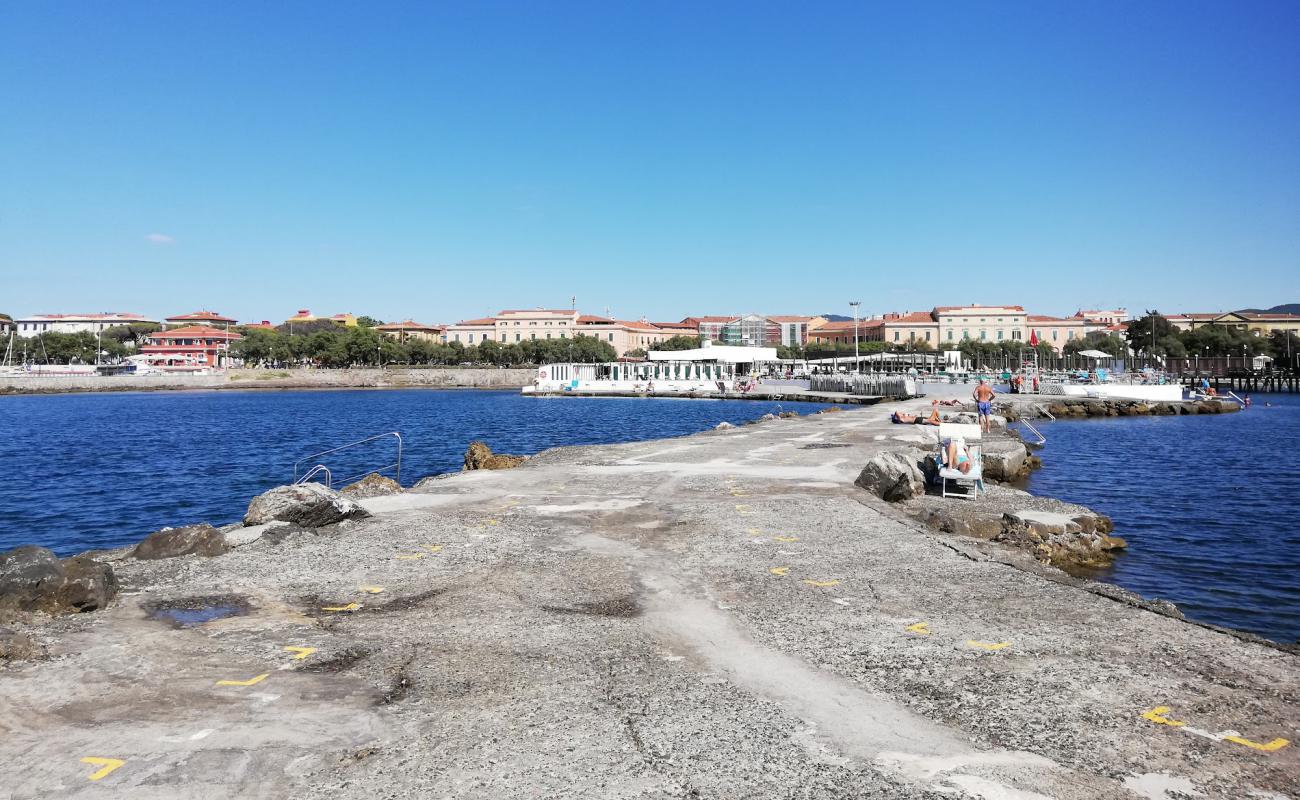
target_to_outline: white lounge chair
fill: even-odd
[[[979,424],[941,423],[938,430],[939,450],[935,458],[941,487],[941,496],[945,498],[950,496],[970,500],[976,499],[982,486],[982,433]],[[964,473],[957,469],[943,466],[944,443],[955,438],[963,439],[973,465],[969,472]],[[957,491],[949,491],[950,482]]]

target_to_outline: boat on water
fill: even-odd
[[[650,351],[645,361],[622,361],[599,363],[555,363],[538,367],[533,384],[522,388],[522,394],[559,394],[568,393],[601,394],[677,393],[684,394],[742,392],[755,385],[758,378],[780,364],[775,348],[714,345],[706,341],[701,348],[676,351]]]

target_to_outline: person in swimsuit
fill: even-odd
[[[977,402],[979,423],[982,431],[986,433],[990,432],[991,426],[992,401],[995,395],[992,389],[982,378],[973,393],[973,398]]]
[[[946,441],[944,445],[944,467],[955,469],[963,473],[969,473],[972,463],[963,438],[956,437]]]

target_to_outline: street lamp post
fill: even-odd
[[[854,353],[855,357],[854,370],[855,373],[860,372],[859,347],[859,337],[858,312],[861,302],[856,300],[848,302],[853,311],[854,331]]]

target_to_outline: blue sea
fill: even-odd
[[[1062,420],[1038,425],[1048,441],[1040,453],[1045,465],[1029,479],[1029,492],[1076,502],[1111,516],[1129,547],[1110,570],[1097,577],[1148,597],[1170,599],[1190,618],[1248,631],[1289,644],[1300,639],[1300,395],[1254,395],[1251,408],[1229,415]]]
[[[0,482],[0,551],[22,544],[43,544],[61,555],[131,544],[157,529],[206,521],[218,525],[240,520],[251,498],[272,487],[293,482],[295,460],[373,434],[397,431],[403,436],[402,483],[408,486],[427,475],[460,470],[468,442],[479,439],[501,453],[533,454],[552,446],[625,442],[683,435],[710,429],[724,420],[736,425],[784,409],[780,403],[762,401],[614,398],[531,398],[516,391],[414,390],[244,391],[112,393],[0,397],[0,464],[7,465],[7,479]],[[395,461],[395,439],[385,438],[366,446],[306,463],[326,462],[337,481]],[[783,406],[806,414],[826,406],[801,403]]]

